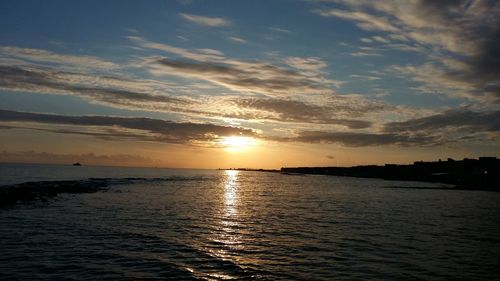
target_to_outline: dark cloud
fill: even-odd
[[[225,117],[243,119],[262,119],[285,122],[319,123],[341,125],[356,129],[369,127],[371,122],[346,118],[334,118],[338,116],[360,117],[367,112],[383,110],[386,105],[358,98],[335,97],[335,104],[320,106],[292,100],[263,98],[264,99],[250,98],[244,99],[234,98],[211,97],[209,103],[213,103],[212,108],[200,100],[189,99],[170,95],[153,94],[132,90],[141,87],[140,81],[135,81],[117,77],[89,77],[84,74],[53,70],[48,68],[15,66],[0,66],[0,88],[19,91],[47,93],[51,94],[74,95],[90,101],[120,108],[127,108],[135,110],[147,110],[169,112],[177,112],[208,117]],[[229,104],[237,106],[230,112],[221,112],[220,107],[226,108]],[[218,66],[212,71],[223,72],[232,72],[223,66]],[[106,80],[96,85],[89,85],[89,80]],[[61,79],[68,76],[72,79]]]
[[[83,83],[77,79],[67,80],[58,77],[69,75],[74,77],[85,76],[83,78],[88,79],[85,75],[81,74],[53,70],[45,68],[30,68],[18,66],[0,66],[0,88],[11,90],[34,92],[40,92],[76,95],[94,102],[98,102],[117,107],[131,107],[135,109],[141,108],[146,110],[157,109],[168,110],[186,104],[187,101],[177,98],[164,95],[156,95],[122,89],[115,87],[109,87],[89,86],[87,82]],[[117,84],[125,84],[131,81],[116,78],[101,77],[107,79],[115,79]],[[95,80],[99,80],[98,76]]]
[[[146,118],[130,117],[94,116],[70,116],[50,114],[22,112],[5,110],[0,110],[0,121],[5,122],[28,122],[44,124],[50,124],[80,126],[89,128],[102,127],[102,130],[81,132],[81,130],[65,130],[57,129],[52,131],[60,133],[81,134],[91,135],[104,138],[135,138],[140,140],[166,142],[171,143],[186,143],[200,141],[202,142],[214,140],[221,136],[236,135],[254,135],[253,131],[249,129],[226,126],[221,126],[207,123],[203,124],[197,123],[179,123],[163,120]]]
[[[0,62],[0,89],[17,91],[77,96],[90,102],[124,109],[182,113],[199,117],[218,118],[222,117],[244,120],[263,120],[293,123],[331,124],[344,126],[352,129],[369,128],[373,122],[356,119],[371,113],[390,109],[387,104],[360,97],[332,95],[328,87],[337,82],[322,77],[322,71],[328,65],[318,57],[287,57],[279,66],[261,61],[244,61],[227,58],[220,52],[210,49],[198,49],[191,51],[163,44],[150,42],[134,37],[144,47],[162,50],[180,56],[184,60],[176,60],[160,57],[149,58],[143,63],[162,73],[185,76],[189,75],[223,85],[234,90],[249,92],[260,92],[266,95],[279,93],[280,98],[260,97],[213,96],[207,95],[196,98],[191,97],[193,89],[198,92],[199,88],[188,88],[155,80],[138,79],[118,73],[112,76],[94,72],[89,66],[98,62],[93,58],[73,56],[69,57],[42,50],[11,47],[0,48],[5,55],[24,59],[28,61],[13,61],[11,65]],[[42,62],[49,60],[58,62],[68,60],[73,63],[73,68],[56,68],[52,65],[34,64],[30,60]],[[316,95],[316,103],[299,101],[307,94],[325,90],[329,95]],[[299,97],[295,99],[282,96],[296,93]]]
[[[380,134],[372,133],[340,132],[307,131],[301,131],[296,137],[282,138],[273,138],[273,140],[280,141],[300,142],[311,143],[337,143],[351,147],[374,146],[390,145],[407,146],[431,146],[443,143],[437,137],[422,135],[409,135],[385,133]]]
[[[276,99],[264,98],[266,99],[252,98],[245,99],[236,99],[232,101],[240,108],[248,108],[263,111],[269,113],[275,113],[275,115],[260,116],[263,119],[271,119],[284,122],[299,122],[308,123],[331,124],[342,125],[352,129],[369,128],[373,123],[369,121],[341,118],[335,118],[335,116],[348,116],[355,115],[359,116],[371,112],[380,111],[386,109],[385,105],[373,102],[365,102],[363,105],[363,100],[359,99],[345,99],[343,104],[340,103],[326,106],[311,104],[296,100]]]
[[[496,26],[496,30],[485,31],[486,35],[482,38],[473,39],[478,41],[478,52],[464,60],[465,66],[460,71],[446,71],[445,76],[449,79],[458,82],[464,81],[469,83],[473,88],[474,90],[472,94],[480,97],[484,96],[484,97],[497,103],[500,103],[500,19],[500,13],[498,13],[499,20],[495,24]]]
[[[153,63],[164,68],[164,73],[170,75],[188,75],[222,85],[236,91],[252,91],[267,94],[285,94],[307,92],[319,92],[328,90],[317,77],[310,77],[295,71],[260,62],[253,63],[234,61],[230,64],[222,62],[202,61],[187,61],[175,60],[167,58],[159,58]]]
[[[456,97],[465,97],[485,102],[500,102],[500,34],[500,1],[480,1],[458,0],[434,1],[430,0],[410,1],[358,1],[338,0],[344,5],[345,9],[325,9],[317,11],[321,16],[332,16],[354,21],[361,29],[388,33],[388,37],[395,41],[406,42],[413,42],[416,51],[428,56],[427,62],[423,65],[407,68],[407,74],[412,78],[428,85],[425,91],[439,92]]]
[[[412,146],[426,147],[471,140],[486,142],[496,142],[500,136],[500,110],[494,111],[473,111],[468,108],[459,108],[430,116],[408,120],[403,122],[392,122],[384,124],[380,133],[346,132],[304,131],[299,132],[296,136],[290,137],[274,137],[273,140],[278,141],[302,142],[311,143],[337,143],[347,146],[357,147],[364,146],[379,146],[383,145]]]
[[[463,48],[464,57],[454,57],[458,62],[463,63],[462,67],[456,69],[445,68],[443,71],[443,77],[449,80],[458,83],[466,83],[471,87],[469,95],[480,97],[500,102],[500,47],[500,6],[500,2],[496,1],[437,1],[421,0],[419,7],[425,15],[439,25],[444,29],[451,31],[457,43],[464,42],[464,46],[468,46],[468,49]]]
[[[400,122],[385,123],[383,130],[386,132],[414,132],[425,131],[433,133],[443,133],[442,129],[451,128],[466,129],[471,132],[500,132],[500,111],[485,111],[481,112],[468,110],[467,108],[461,108],[457,109],[449,110],[442,113],[426,117]]]
[[[249,129],[210,124],[182,123],[147,118],[100,116],[69,116],[0,110],[0,121],[5,123],[0,125],[0,129],[28,129],[46,131],[55,133],[84,135],[109,140],[131,140],[173,143],[198,143],[214,141],[222,136],[237,135],[255,136],[254,132]],[[411,146],[418,147],[434,146],[452,142],[473,140],[496,141],[500,128],[500,111],[488,112],[475,112],[465,109],[447,111],[441,114],[400,122],[393,122],[385,124],[381,133],[308,131],[299,131],[296,136],[284,137],[272,137],[258,136],[265,139],[281,142],[327,143],[336,143],[351,147],[393,145],[407,147]],[[20,122],[74,126],[70,128],[44,127],[23,127],[16,124],[12,125],[6,122]],[[469,138],[464,138],[463,132],[470,132]],[[457,130],[463,134],[453,135]]]

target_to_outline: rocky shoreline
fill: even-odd
[[[0,207],[2,207],[16,204],[23,201],[44,200],[62,193],[93,193],[105,189],[109,184],[108,180],[104,179],[90,179],[86,180],[73,180],[51,181],[28,182],[17,184],[4,186],[0,186]]]
[[[43,201],[62,193],[92,193],[104,190],[111,185],[136,183],[139,182],[152,182],[175,181],[190,181],[205,180],[208,178],[200,177],[182,177],[172,176],[174,177],[154,178],[131,177],[121,178],[91,178],[79,180],[65,180],[43,181],[36,181],[0,186],[0,208],[5,206],[14,205],[20,202],[26,201],[41,200]]]

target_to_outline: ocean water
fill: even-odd
[[[327,176],[296,176],[275,173],[236,171],[154,169],[0,164],[1,185],[19,182],[62,179],[109,178],[111,185],[103,191],[80,194],[61,194],[46,201],[24,202],[0,209],[0,280],[299,280],[500,280],[500,192],[412,188],[421,186],[436,187],[432,184]]]

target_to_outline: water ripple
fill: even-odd
[[[104,179],[108,186],[105,191],[81,194],[59,194],[57,198],[42,202],[24,203],[0,210],[0,280],[166,280],[416,280],[498,280],[500,264],[500,225],[500,194],[475,191],[430,190],[373,188],[385,186],[383,181],[330,177],[290,177],[269,173],[213,171],[211,175],[181,177]]]

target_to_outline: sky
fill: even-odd
[[[0,1],[0,162],[61,163],[81,162],[92,165],[142,166],[192,168],[224,168],[228,167],[275,168],[290,166],[343,166],[391,163],[411,163],[415,161],[500,155],[500,1],[360,0],[335,0],[211,1],[201,0],[159,1],[7,1]]]

